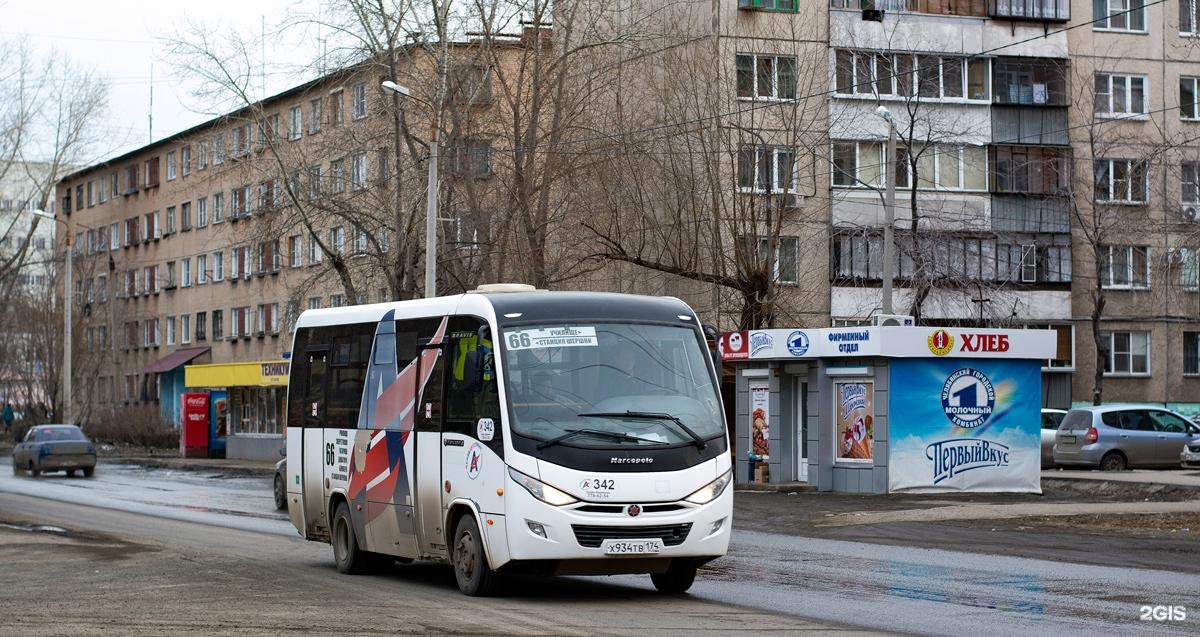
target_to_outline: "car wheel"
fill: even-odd
[[[362,550],[357,540],[348,505],[343,502],[338,505],[334,516],[332,538],[335,560],[338,570],[345,574],[358,574],[368,571],[370,557],[367,552]]]
[[[82,470],[84,477],[90,478],[94,476],[95,471],[95,467],[87,467]]]
[[[287,497],[283,479],[281,475],[276,474],[274,480],[274,502],[277,510],[283,510],[287,509]]]
[[[669,594],[680,594],[688,591],[694,582],[697,572],[697,566],[693,561],[672,561],[667,571],[663,573],[654,573],[650,576],[655,587],[660,593]]]
[[[473,515],[464,515],[459,521],[455,532],[451,558],[458,586],[461,592],[468,596],[486,596],[491,592],[497,576],[489,567],[478,525]]]
[[[14,456],[12,463],[12,467],[13,475],[16,476],[21,474],[21,470],[18,463]]]
[[[1127,461],[1125,457],[1121,452],[1115,451],[1111,451],[1103,456],[1100,465],[1100,469],[1104,471],[1124,471],[1127,467]]]
[[[65,470],[65,475],[68,477],[75,477],[76,473],[76,470],[72,469],[67,469],[69,470]]]
[[[35,464],[32,460],[28,462],[27,470],[30,476],[35,478],[40,476],[41,472],[35,465]]]

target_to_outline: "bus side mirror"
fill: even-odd
[[[715,369],[720,377],[723,363],[721,355],[718,346],[720,339],[720,333],[714,325],[704,323],[701,327],[707,341],[710,341],[714,344],[709,348],[709,352]]]

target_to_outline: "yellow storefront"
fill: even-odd
[[[214,405],[219,405],[223,397],[228,408],[217,412],[218,430],[225,433],[225,455],[230,458],[275,460],[279,458],[284,444],[283,440],[286,393],[290,364],[288,360],[242,362],[189,365],[185,367],[184,385],[190,391],[207,391]]]

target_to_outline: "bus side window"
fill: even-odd
[[[305,367],[307,371],[303,387],[303,400],[299,406],[302,411],[301,416],[302,426],[319,428],[324,426],[323,422],[326,411],[326,379],[328,367],[328,347],[309,347],[305,353]]]
[[[375,324],[365,323],[337,327],[331,330],[334,334],[332,341],[329,364],[328,396],[325,421],[325,427],[350,429],[358,427],[360,406],[362,400]]]
[[[293,348],[294,353],[289,366],[289,375],[286,414],[286,427],[304,427],[304,422],[306,385],[308,370],[306,351],[308,343],[308,338],[311,328],[298,328],[296,332]]]
[[[492,341],[490,337],[480,339],[479,328],[487,324],[475,317],[453,317],[449,325],[449,357],[450,373],[446,375],[448,380],[445,431],[477,437],[477,422],[483,418],[491,418],[498,426],[500,415]],[[483,369],[481,380],[468,363],[480,359]],[[493,442],[500,449],[500,429],[497,425]]]
[[[396,334],[385,330],[394,329],[391,324],[382,324],[376,334],[366,384],[363,391],[362,404],[358,421],[358,429],[383,429],[395,424],[386,421],[391,411],[385,408],[383,414],[377,413],[380,398],[397,380]]]
[[[414,422],[417,431],[440,431],[442,427],[443,375],[444,357],[436,346],[428,347],[443,322],[441,318],[411,320],[404,323],[407,338],[405,347],[411,347],[411,358],[418,361],[419,373],[416,377],[417,381]],[[432,368],[429,367],[432,358]]]

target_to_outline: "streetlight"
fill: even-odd
[[[436,222],[439,205],[438,180],[439,149],[438,132],[440,121],[434,127],[431,135],[427,185],[425,279],[425,298],[431,298],[437,296],[436,271],[437,237]],[[413,98],[411,90],[390,80],[386,80],[381,83],[381,88],[402,97]]]
[[[894,278],[893,261],[894,245],[893,231],[895,212],[895,182],[896,130],[892,115],[886,107],[881,105],[877,108],[876,112],[888,125],[889,133],[885,159],[886,188],[885,201],[882,300],[882,313],[886,315],[893,313],[893,282]]]
[[[52,214],[40,209],[35,209],[30,212],[35,216],[63,224],[64,228],[66,252],[65,263],[64,310],[64,332],[62,380],[64,401],[63,410],[63,421],[67,424],[72,424],[72,316],[73,302],[72,298],[73,258],[73,248],[71,244],[71,229],[65,221]]]

